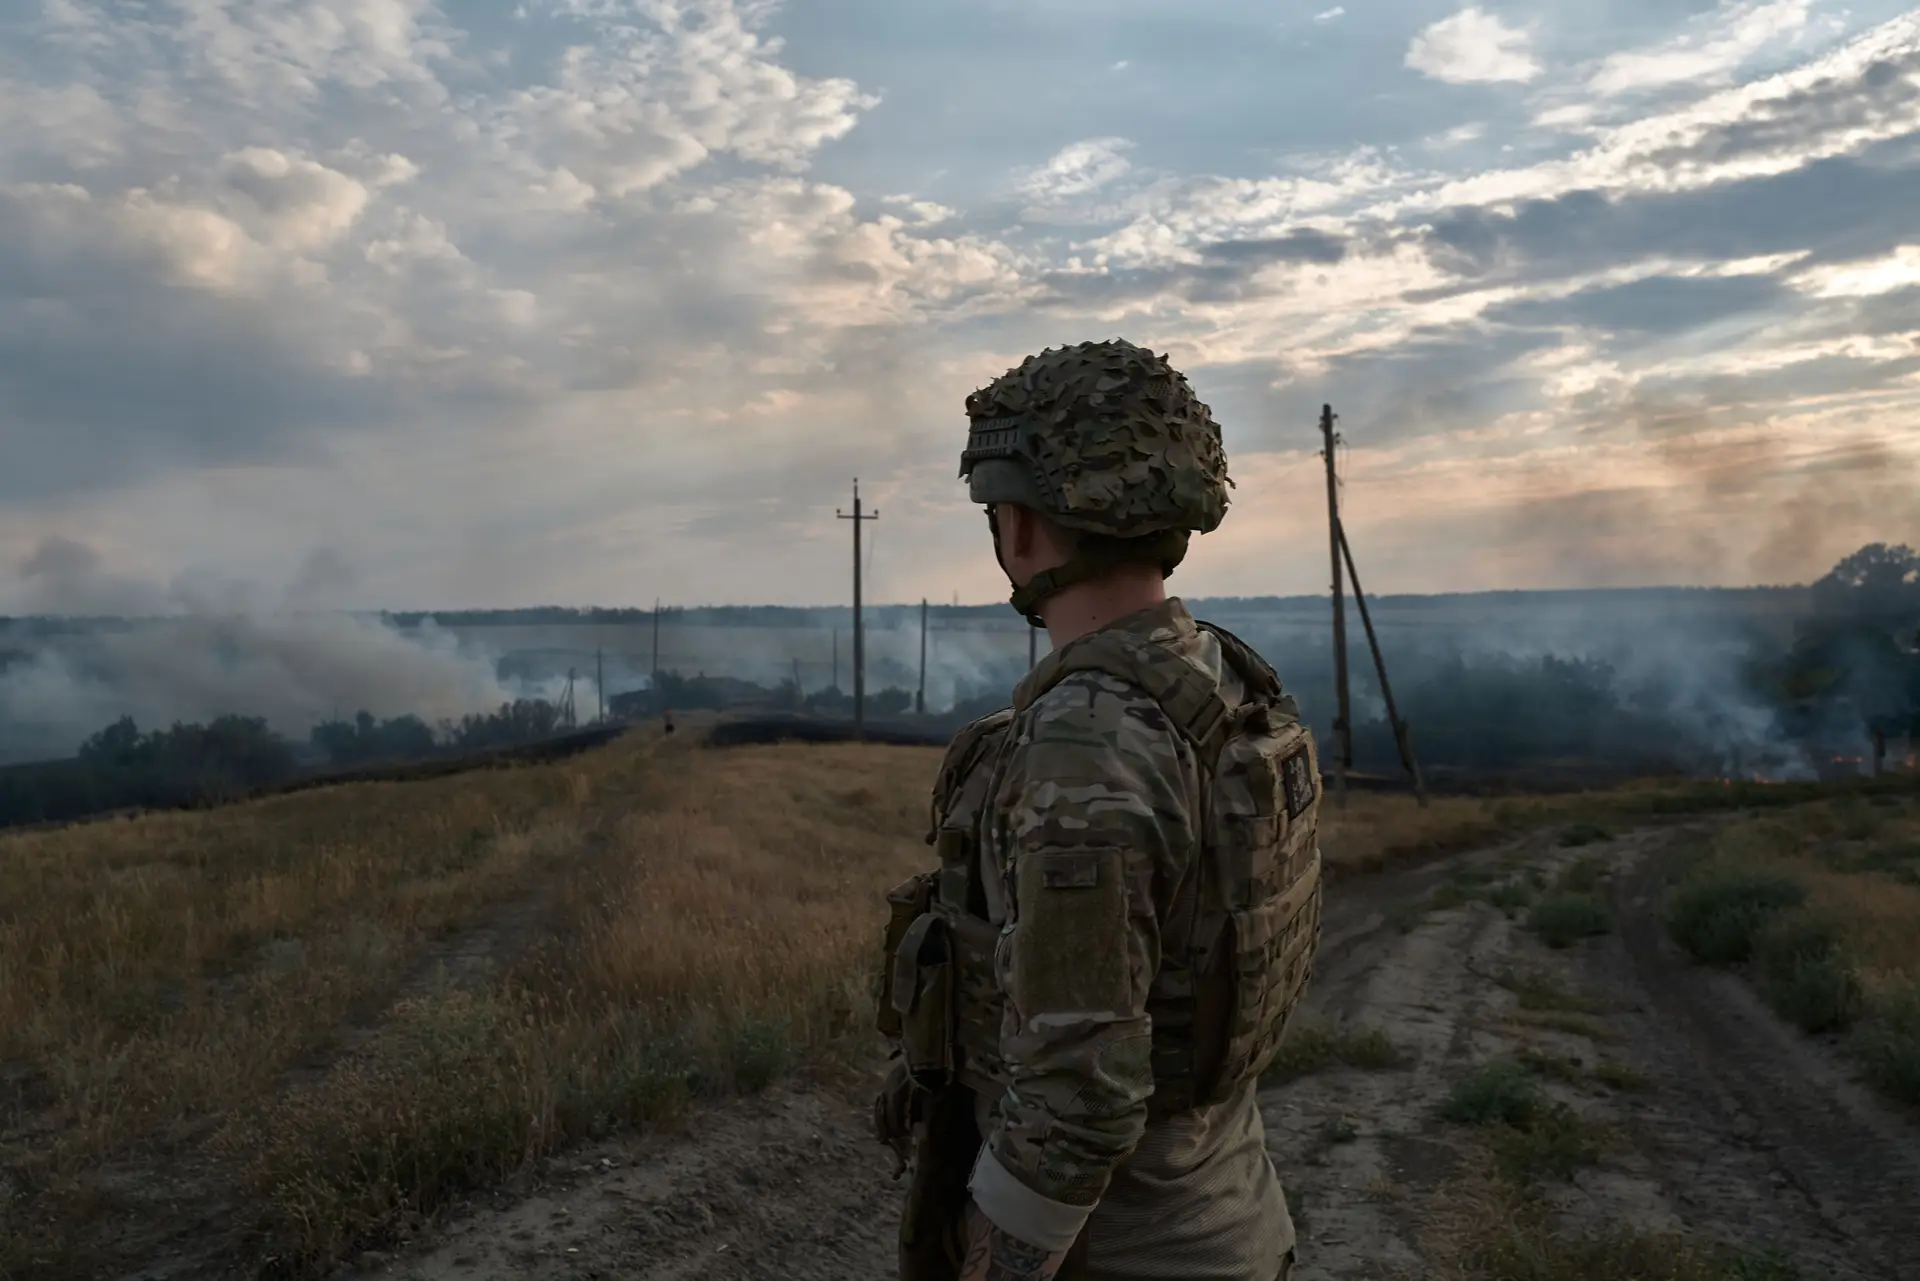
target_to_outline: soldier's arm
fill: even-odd
[[[1146,996],[1161,959],[1155,870],[1183,864],[1193,842],[1188,749],[1145,692],[1104,675],[1083,672],[1065,680],[1036,704],[1030,736],[1009,764],[1013,788],[1008,821],[1015,911],[997,960],[1009,1007],[1002,1044],[1011,1080],[973,1175],[972,1269],[964,1277],[1051,1275],[1145,1129],[1153,1084]]]

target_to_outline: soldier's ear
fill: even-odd
[[[1000,505],[1002,538],[1008,554],[1022,561],[1031,560],[1037,552],[1037,541],[1040,536],[1040,517],[1032,509],[1020,504],[1008,503]]]

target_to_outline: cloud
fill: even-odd
[[[1606,27],[1555,34],[1554,61],[1582,102],[1558,101],[1524,32],[1477,8],[1433,24],[1407,54],[1415,69],[1348,123],[1314,115],[1312,84],[1267,100],[1225,71],[1195,81],[1188,47],[1147,23],[1081,68],[1097,82],[1119,48],[1142,90],[1083,113],[1043,94],[1023,106],[1053,154],[1009,173],[1003,151],[964,135],[930,155],[942,108],[913,89],[972,50],[862,44],[821,13],[745,0],[535,4],[511,23],[432,3],[184,3],[167,20],[67,6],[9,28],[0,77],[0,561],[22,564],[64,536],[117,569],[87,581],[190,585],[205,600],[230,579],[291,584],[297,595],[389,605],[632,600],[682,592],[720,599],[834,599],[844,559],[829,512],[856,473],[889,513],[877,581],[916,599],[927,576],[988,599],[1000,588],[951,473],[952,434],[965,393],[1039,346],[1116,333],[1173,353],[1226,423],[1238,469],[1267,487],[1240,495],[1230,537],[1193,562],[1204,590],[1317,588],[1266,550],[1317,498],[1284,469],[1322,399],[1339,406],[1376,493],[1400,505],[1368,534],[1383,567],[1369,582],[1463,586],[1605,573],[1588,562],[1533,560],[1499,544],[1500,513],[1575,491],[1590,460],[1597,490],[1673,495],[1648,478],[1644,419],[1713,433],[1845,420],[1908,459],[1916,397],[1912,210],[1920,200],[1920,18],[1907,14],[1771,75],[1744,71],[1791,31],[1685,94],[1619,92],[1605,101],[1579,86],[1620,47]],[[1505,475],[1458,552],[1441,538],[1470,459]],[[1663,51],[1725,49],[1776,6],[1724,10]],[[1533,86],[1461,124],[1445,82]],[[1737,532],[1698,540],[1700,565],[1750,573]],[[1193,87],[1184,116],[1155,94],[1170,76]],[[1670,520],[1678,546],[1694,523],[1728,517],[1691,506]],[[1835,509],[1833,539],[1864,533],[1870,517]],[[982,75],[981,94],[1018,85],[1019,68]],[[9,609],[47,587],[0,581]],[[1488,135],[1518,148],[1482,169]],[[1625,566],[1653,564],[1613,535]]]
[[[1426,146],[1435,149],[1448,149],[1481,139],[1485,136],[1487,126],[1482,122],[1471,122],[1447,130],[1426,140]]]
[[[1018,187],[1029,199],[1042,202],[1060,201],[1088,195],[1112,183],[1126,174],[1132,166],[1126,155],[1133,147],[1132,141],[1117,137],[1101,137],[1076,142],[1060,149],[1044,164],[1026,174]]]
[[[1588,82],[1595,93],[1607,96],[1679,84],[1698,85],[1722,82],[1761,49],[1804,30],[1812,11],[1812,0],[1771,0],[1765,3],[1725,0],[1717,10],[1695,21],[1698,29],[1659,46],[1609,55]]]
[[[1344,6],[1336,6],[1317,13],[1313,17],[1313,21],[1317,23],[1329,23],[1337,20],[1345,15],[1346,11]]]
[[[1530,36],[1525,30],[1507,26],[1500,18],[1474,6],[1427,26],[1413,38],[1405,56],[1405,65],[1434,79],[1453,84],[1528,82],[1536,78],[1543,69],[1532,53]]]

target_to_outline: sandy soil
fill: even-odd
[[[1920,1251],[1920,1130],[1864,1093],[1832,1050],[1781,1026],[1737,980],[1689,967],[1663,936],[1654,914],[1660,853],[1697,835],[1698,827],[1639,833],[1590,849],[1616,864],[1609,886],[1619,929],[1566,952],[1550,952],[1496,909],[1477,902],[1430,913],[1404,932],[1393,908],[1427,894],[1448,871],[1434,867],[1335,886],[1308,1015],[1334,1023],[1382,1028],[1412,1056],[1403,1069],[1322,1071],[1262,1095],[1269,1139],[1302,1232],[1300,1281],[1426,1278],[1424,1253],[1445,1229],[1452,1192],[1475,1151],[1464,1132],[1434,1119],[1435,1105],[1473,1064],[1523,1048],[1633,1068],[1646,1079],[1641,1090],[1555,1083],[1558,1096],[1617,1136],[1601,1163],[1553,1194],[1571,1220],[1618,1221],[1788,1252],[1808,1279],[1899,1281]],[[806,1092],[781,1093],[695,1114],[677,1135],[656,1134],[576,1153],[542,1171],[533,1190],[473,1208],[400,1256],[369,1256],[339,1276],[481,1281],[518,1279],[879,1278],[891,1276],[898,1191],[855,1103]],[[1526,1013],[1493,977],[1510,967],[1548,973],[1598,1004],[1589,1024]],[[1537,866],[1550,873],[1573,857],[1541,836],[1470,856],[1467,864]]]

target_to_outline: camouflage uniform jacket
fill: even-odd
[[[1070,673],[1012,721],[997,750],[983,753],[973,768],[989,773],[962,790],[979,798],[977,828],[988,920],[1001,930],[993,968],[1007,1001],[999,1044],[1009,1089],[977,1105],[985,1142],[970,1179],[974,1201],[1000,1228],[1039,1246],[1065,1250],[1087,1228],[1091,1275],[1100,1278],[1271,1279],[1295,1239],[1279,1179],[1267,1154],[1252,1081],[1216,1105],[1149,1118],[1154,1079],[1147,1000],[1166,955],[1180,951],[1196,912],[1192,867],[1203,821],[1203,778],[1192,748],[1144,690],[1103,672]],[[1242,701],[1241,682],[1178,599],[1113,624],[1141,632],[1212,675],[1229,707]]]

